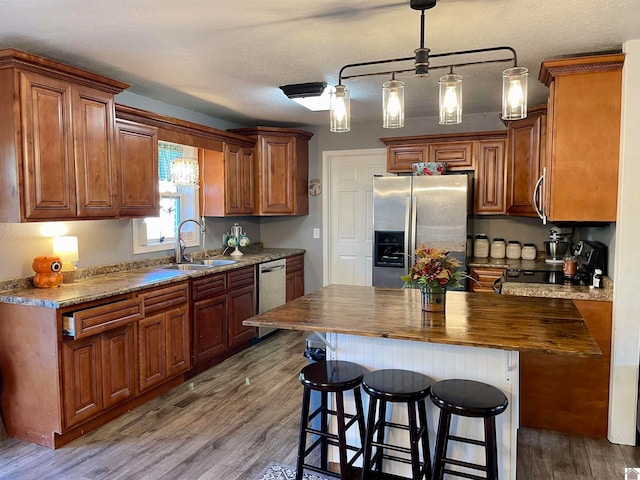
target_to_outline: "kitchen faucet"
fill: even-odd
[[[203,223],[202,224],[195,219],[186,219],[180,223],[177,230],[177,234],[175,250],[175,260],[178,264],[184,262],[184,250],[186,247],[185,241],[181,239],[181,230],[184,224],[188,222],[194,222],[200,227],[200,231],[204,236],[205,232],[205,227]]]

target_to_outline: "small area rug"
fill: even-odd
[[[255,480],[294,480],[296,475],[296,469],[297,468],[272,462],[265,469]],[[318,474],[303,472],[303,480],[330,480],[329,478],[320,476]]]

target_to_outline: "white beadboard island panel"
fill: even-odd
[[[336,348],[333,352],[327,350],[328,358],[358,363],[368,371],[395,368],[419,372],[429,376],[436,381],[445,379],[456,378],[480,381],[495,386],[504,392],[510,402],[507,410],[496,418],[499,471],[500,479],[516,479],[516,461],[518,418],[518,352],[494,349],[470,347],[331,333],[327,335],[327,341]],[[452,434],[484,440],[482,419],[453,416],[452,423]],[[481,447],[454,442],[449,443],[448,457],[484,464],[484,451]],[[429,399],[427,405],[431,450],[435,445],[435,433],[437,426],[439,410]],[[386,462],[385,472],[411,477],[410,466],[395,462]],[[391,420],[400,423],[406,423],[406,408],[401,404],[391,406]],[[408,442],[406,432],[396,432],[391,430],[388,439],[392,442]],[[355,429],[351,429],[349,441],[359,445]],[[353,396],[347,395],[348,408],[353,410]],[[365,415],[368,407],[368,396],[363,392]],[[332,461],[338,461],[337,451],[333,451]]]

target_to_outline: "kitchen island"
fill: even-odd
[[[245,325],[266,326],[325,334],[330,358],[357,362],[370,371],[385,368],[402,368],[422,372],[437,380],[448,378],[463,378],[485,382],[501,389],[510,401],[507,411],[497,418],[499,467],[501,479],[515,479],[517,432],[519,421],[519,352],[550,353],[569,356],[596,357],[602,354],[572,300],[529,298],[456,292],[448,292],[446,310],[443,314],[422,314],[418,290],[338,285],[331,285],[246,321]],[[457,435],[482,438],[482,422],[478,419],[464,419],[453,423]],[[452,455],[482,463],[482,449],[471,445],[455,445]],[[435,407],[430,409],[430,437],[434,442],[437,412]],[[389,473],[406,474],[405,465],[393,465]],[[403,416],[400,409],[395,409],[392,419],[401,421]]]

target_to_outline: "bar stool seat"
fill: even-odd
[[[362,381],[363,388],[370,398],[364,452],[362,479],[377,478],[382,471],[384,460],[410,464],[412,468],[412,479],[417,480],[431,477],[431,464],[425,401],[428,396],[433,380],[421,373],[397,369],[388,369],[367,373]],[[407,403],[408,424],[397,424],[386,420],[387,402]],[[409,431],[409,448],[385,442],[385,431],[388,427]],[[384,451],[399,452],[410,455],[408,458],[390,454]],[[418,414],[416,417],[416,406]]]
[[[434,383],[429,394],[434,404],[440,408],[440,416],[436,440],[433,471],[433,480],[440,480],[447,474],[465,478],[498,480],[497,450],[495,417],[506,410],[508,403],[507,398],[502,391],[490,385],[476,381],[457,379],[449,379]],[[484,441],[457,436],[450,434],[451,415],[480,418],[484,418]],[[484,446],[486,465],[480,465],[446,457],[449,440]],[[462,473],[447,468],[447,464],[485,472],[486,477],[466,473]]]
[[[336,473],[328,470],[328,445],[338,446],[340,461],[340,478],[348,478],[354,462],[363,452],[365,426],[360,387],[364,374],[363,368],[355,363],[343,361],[327,360],[309,364],[300,371],[299,379],[304,387],[300,428],[296,480],[302,479],[304,468],[320,473],[336,476]],[[346,413],[344,409],[344,392],[353,390],[356,414]],[[360,445],[348,445],[346,437],[347,429],[357,424]],[[306,458],[318,447],[320,447],[320,466],[307,463]],[[311,412],[311,391],[318,391],[321,395],[320,407]],[[337,422],[337,435],[329,432],[328,425],[328,415],[335,415]],[[335,396],[336,410],[330,410],[328,396],[331,392]],[[319,415],[320,427],[316,429],[310,422]],[[310,446],[306,447],[307,435],[313,435],[315,439]],[[352,458],[348,459],[347,451],[353,452]]]

